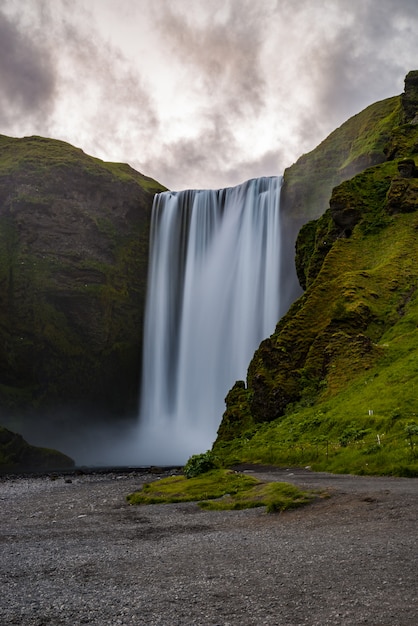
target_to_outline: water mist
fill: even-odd
[[[261,340],[272,333],[279,317],[280,273],[280,223],[279,206],[281,179],[276,176],[251,180],[236,187],[219,190],[202,190],[160,193],[155,197],[151,228],[151,248],[146,311],[139,435],[138,464],[183,464],[191,454],[207,451],[213,442],[225,408],[224,398],[236,380],[245,379],[248,365]]]

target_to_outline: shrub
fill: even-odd
[[[204,453],[191,456],[184,467],[183,470],[184,475],[188,478],[193,478],[200,475],[205,473],[217,467],[215,457],[211,451],[208,451]]]
[[[351,423],[346,428],[340,436],[339,438],[339,442],[342,447],[346,447],[350,443],[358,441],[370,433],[370,429],[365,429],[357,427],[355,424]]]

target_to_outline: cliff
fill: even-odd
[[[294,266],[294,246],[299,230],[307,221],[320,217],[327,209],[332,189],[338,184],[371,166],[384,162],[387,158],[385,151],[390,150],[388,143],[393,131],[403,120],[404,112],[400,95],[373,104],[348,120],[331,134],[312,151],[300,157],[297,162],[285,170],[281,196],[281,216],[283,237],[281,242],[282,256],[282,297],[285,311],[301,293],[297,286],[296,272],[299,268]]]
[[[38,137],[18,139],[0,136],[0,410],[3,418],[12,416],[16,423],[22,414],[57,414],[61,408],[71,408],[82,413],[123,416],[136,411],[141,351],[141,335],[145,298],[150,217],[153,195],[164,188],[153,180],[135,171],[127,165],[103,162],[64,142]]]
[[[418,435],[415,409],[418,374],[414,363],[418,355],[418,272],[415,261],[418,253],[418,181],[414,158],[418,151],[418,100],[416,87],[418,72],[411,72],[405,80],[405,94],[368,109],[353,120],[368,119],[364,136],[345,144],[345,130],[330,172],[326,162],[323,176],[307,179],[312,191],[305,197],[300,183],[293,182],[292,193],[287,190],[287,211],[295,201],[295,215],[317,210],[327,189],[351,169],[380,162],[336,186],[328,199],[328,208],[318,220],[305,224],[298,237],[296,263],[301,284],[305,291],[279,322],[273,335],[261,343],[249,366],[246,384],[240,380],[226,397],[227,406],[214,447],[215,452],[227,462],[256,461],[283,463],[309,463],[317,467],[344,471],[405,473],[418,471],[414,437]],[[324,145],[337,146],[337,130],[308,159],[317,168],[324,154]],[[354,145],[381,146],[381,153],[373,148],[367,158],[354,149]],[[383,437],[392,442],[391,451],[382,447]],[[370,117],[371,110],[385,111],[384,116]],[[331,462],[330,445],[335,452]],[[346,446],[356,441],[357,448]],[[395,119],[398,123],[388,132]]]

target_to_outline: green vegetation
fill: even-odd
[[[386,217],[378,183],[375,205],[369,188],[368,206],[350,239],[336,239],[311,278],[307,291],[279,324],[274,335],[261,344],[250,365],[247,386],[242,392],[246,394],[247,403],[243,409],[244,422],[248,424],[248,410],[253,415],[253,423],[244,432],[229,430],[229,437],[221,436],[226,423],[222,423],[213,451],[226,465],[238,462],[259,462],[283,465],[308,464],[315,469],[344,472],[377,474],[418,475],[418,460],[415,453],[415,430],[410,428],[411,438],[404,429],[417,422],[418,357],[418,273],[415,260],[418,256],[418,213],[407,213]],[[382,171],[393,166],[389,164],[366,171],[360,178],[376,176],[379,183]],[[354,178],[345,188],[356,194],[357,184]],[[237,405],[227,406],[226,422],[230,411],[238,411]],[[381,223],[384,216],[386,225],[373,228],[375,219]],[[272,423],[258,425],[263,419]]]
[[[122,415],[136,412],[146,283],[150,218],[153,194],[165,188],[124,164],[105,163],[64,142],[40,137],[17,139],[0,136],[0,347],[0,407],[16,418],[23,412],[61,406],[93,407],[102,413]]]
[[[285,190],[298,212],[301,207],[309,212],[331,181],[335,185],[335,165],[346,174],[353,163],[361,167],[360,155],[373,152],[375,145],[391,159],[371,167],[364,159],[360,173],[336,186],[330,195],[329,207],[318,220],[309,222],[300,230],[296,250],[296,265],[301,284],[306,290],[279,322],[272,336],[262,342],[250,363],[246,382],[238,381],[227,397],[226,410],[212,451],[224,466],[245,462],[282,465],[310,465],[313,469],[348,473],[418,476],[418,404],[418,268],[418,180],[415,173],[405,177],[402,169],[404,158],[413,160],[418,151],[418,126],[415,122],[404,124],[405,114],[400,106],[404,99],[395,98],[373,106],[333,133],[317,150],[301,159],[286,176],[301,174],[300,184],[308,184],[301,195]],[[302,166],[314,165],[312,176]],[[340,149],[339,159],[332,161]]]
[[[126,164],[106,162],[86,154],[82,150],[63,141],[36,136],[26,137],[22,139],[18,139],[0,135],[0,170],[2,174],[11,174],[17,172],[24,172],[33,178],[34,173],[50,175],[53,169],[56,176],[61,170],[63,172],[69,168],[74,168],[73,172],[82,170],[93,176],[107,178],[111,174],[115,181],[132,182],[139,185],[148,192],[153,194],[167,189],[153,179],[138,172]],[[42,178],[37,181],[38,189],[43,186],[44,182]]]
[[[237,510],[265,506],[268,512],[278,512],[304,505],[312,501],[318,495],[313,492],[302,491],[296,487],[287,483],[264,483],[250,476],[232,471],[219,469],[206,472],[195,478],[188,478],[184,476],[174,476],[145,484],[141,490],[127,496],[129,504],[154,504],[196,501],[201,508],[213,510]]]
[[[384,152],[395,128],[402,122],[401,96],[396,96],[373,104],[347,121],[332,133],[310,153],[304,155],[293,165],[285,170],[283,193],[284,210],[289,212],[294,220],[301,216],[304,221],[318,217],[326,210],[331,192],[336,185],[369,167],[383,162],[386,158]]]
[[[211,470],[215,469],[217,465],[216,458],[210,450],[205,453],[199,454],[194,455],[190,457],[183,469],[186,478],[194,478]]]

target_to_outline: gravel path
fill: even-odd
[[[319,500],[306,508],[270,516],[261,509],[232,512],[205,512],[192,503],[179,505],[127,506],[125,496],[151,477],[139,473],[76,475],[56,478],[0,478],[1,582],[0,625],[39,626],[83,625],[244,626],[343,625],[416,626],[418,622],[418,565],[417,542],[418,480],[340,476],[297,470],[260,469],[247,471],[268,480],[286,480],[301,486],[330,490],[331,498]]]

